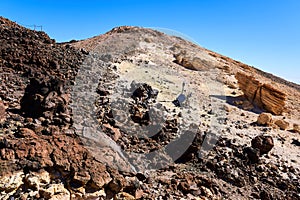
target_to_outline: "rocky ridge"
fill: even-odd
[[[60,199],[79,198],[92,195],[113,180],[112,176],[119,172],[109,174],[105,165],[90,156],[88,150],[84,148],[80,140],[69,127],[72,123],[70,109],[68,108],[70,89],[84,56],[83,52],[78,51],[71,47],[57,44],[44,33],[26,29],[2,17],[0,21],[1,61],[1,91],[0,95],[1,109],[0,151],[1,163],[1,199],[9,199],[14,198],[25,199],[29,198]],[[38,181],[33,185],[25,178],[34,172],[39,175],[34,179],[39,179],[40,172],[51,178],[37,188]],[[56,192],[59,197],[54,197]]]
[[[235,77],[238,71],[252,75],[266,83],[271,80],[251,67],[225,57],[178,38],[169,36],[156,31],[135,27],[119,27],[103,35],[69,44],[57,44],[43,33],[26,29],[1,17],[1,68],[0,119],[1,123],[0,142],[1,174],[0,179],[0,194],[3,199],[181,199],[298,199],[300,191],[298,154],[300,137],[297,131],[299,105],[297,88],[276,81],[273,87],[282,88],[287,95],[286,104],[287,110],[280,116],[270,116],[270,120],[263,124],[257,122],[257,111],[245,97],[247,90],[241,90]],[[84,124],[96,119],[100,130],[99,135],[92,137],[93,132],[83,128],[94,126]],[[80,107],[91,108],[96,110],[96,116],[91,118],[87,115],[91,110],[78,113]],[[280,120],[295,125],[279,130]],[[187,139],[189,146],[184,150],[180,138]],[[149,152],[155,151],[159,157],[144,157]],[[96,74],[95,80],[86,81],[86,77],[92,78]],[[87,83],[94,83],[93,87],[89,88]]]

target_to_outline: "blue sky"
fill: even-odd
[[[53,38],[60,42],[75,39],[83,39],[104,33],[117,26],[126,25],[149,27],[158,27],[172,29],[188,36],[204,47],[292,81],[300,84],[300,1],[296,0],[210,0],[160,1],[124,0],[119,1],[109,0],[104,1],[100,0],[63,1],[53,0],[0,0],[0,15],[26,25],[42,25],[44,30]]]

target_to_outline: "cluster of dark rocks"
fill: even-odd
[[[247,195],[252,198],[261,199],[282,199],[283,195],[286,199],[297,199],[300,183],[295,177],[299,177],[299,169],[289,166],[283,162],[279,162],[274,164],[268,163],[265,159],[274,146],[273,138],[269,135],[259,135],[249,141],[248,145],[239,145],[232,140],[225,137],[217,138],[219,140],[213,149],[204,157],[198,156],[208,132],[199,132],[187,133],[194,138],[189,147],[182,155],[173,159],[174,163],[170,167],[166,167],[162,164],[155,177],[150,177],[139,180],[140,187],[135,190],[136,192],[142,190],[144,195],[155,198],[160,195],[171,199],[173,198],[202,196],[210,198],[215,197],[220,197],[231,198],[232,193],[228,193],[233,186],[238,188],[238,195]],[[103,103],[98,104],[98,109],[106,112],[98,115],[100,123],[110,123],[109,129],[103,128],[104,132],[111,137],[125,150],[131,152],[143,153],[162,149],[166,144],[170,144],[180,148],[180,142],[169,142],[176,137],[178,132],[185,132],[180,129],[180,125],[177,120],[181,116],[168,120],[164,120],[155,135],[148,134],[139,135],[140,132],[133,128],[135,123],[139,126],[148,126],[152,123],[149,117],[149,107],[156,104],[156,97],[158,93],[153,90],[151,86],[144,83],[132,83],[130,87],[126,92],[122,94],[122,103],[127,105],[125,108],[120,105],[111,107],[112,104],[107,103],[112,101],[109,94],[115,93],[102,85],[100,95]],[[126,111],[128,115],[126,120],[116,117],[122,111]],[[184,172],[180,171],[180,165],[190,166],[193,170],[188,170]],[[290,179],[282,179],[282,175],[280,169],[284,168]],[[208,117],[213,114],[213,110],[208,109],[207,114],[202,117]],[[170,177],[159,178],[164,173],[173,175]],[[121,135],[117,139],[113,136],[117,132]],[[223,180],[225,186],[221,186],[218,180]],[[244,194],[243,188],[252,188]],[[133,161],[139,165],[144,164],[138,162],[138,159]],[[115,81],[109,77],[106,82]],[[176,151],[176,148],[171,148],[170,151]],[[249,125],[240,129],[247,129]],[[159,115],[154,116],[159,119]],[[134,130],[133,135],[130,130]],[[168,162],[165,166],[170,166]]]
[[[119,175],[118,171],[109,170],[104,164],[94,159],[83,145],[80,139],[71,127],[72,123],[71,109],[69,107],[71,86],[74,82],[76,74],[87,52],[77,50],[68,45],[58,44],[43,32],[33,31],[20,26],[0,16],[0,77],[1,81],[0,90],[0,178],[21,171],[25,173],[47,171],[51,177],[51,184],[62,184],[76,195],[76,190],[81,187],[91,192],[107,187],[107,191],[114,190],[110,188],[109,183]],[[9,198],[13,199],[18,198],[23,199],[23,195],[35,189],[25,181]],[[33,199],[43,198],[50,199],[49,195],[39,192],[34,194]],[[0,187],[0,193],[10,192],[10,189]]]
[[[123,89],[122,94],[118,98],[120,99],[112,99],[108,94],[112,93],[103,84],[100,90],[98,86],[98,91],[101,101],[98,101],[97,105],[100,112],[98,112],[98,118],[101,124],[108,124],[111,126],[120,130],[120,136],[117,141],[124,150],[135,152],[148,152],[160,149],[173,138],[175,137],[179,129],[178,116],[167,118],[164,113],[165,107],[160,103],[156,99],[159,92],[146,83],[140,83],[132,82],[129,88]],[[107,83],[117,81],[108,77],[109,78],[102,78],[103,83]],[[111,133],[111,129],[104,129],[105,132],[114,139],[116,138]]]
[[[1,34],[0,38],[1,44],[0,50],[1,54],[1,65],[7,69],[11,69],[22,72],[23,76],[47,80],[51,78],[59,78],[62,80],[69,80],[73,79],[83,58],[82,52],[76,50],[67,45],[62,45],[56,44],[54,40],[50,39],[46,33],[37,31],[33,31],[20,26],[1,17],[1,28],[0,32]]]
[[[263,135],[260,135],[251,140],[251,146],[244,145],[244,146],[239,145],[232,139],[221,138],[216,146],[209,154],[210,159],[201,159],[196,163],[201,171],[213,172],[214,176],[239,188],[244,188],[252,185],[256,185],[256,187],[249,187],[252,188],[249,194],[252,198],[263,199],[282,199],[283,197],[287,199],[297,199],[299,190],[300,183],[297,178],[299,175],[299,169],[289,166],[284,162],[279,160],[276,163],[268,162],[264,158],[269,156],[268,153],[272,148],[274,146],[272,137]],[[289,178],[283,180],[283,173],[288,174]],[[284,168],[284,170],[279,170]]]
[[[46,125],[49,124],[60,125],[65,126],[71,123],[71,118],[68,106],[70,99],[70,94],[66,93],[63,88],[63,83],[55,79],[50,80],[49,82],[40,81],[34,78],[31,78],[29,83],[26,88],[24,95],[21,100],[20,105],[21,106],[20,110],[23,115],[27,117],[34,118],[40,118],[42,123]]]

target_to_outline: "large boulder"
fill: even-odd
[[[267,154],[274,146],[274,142],[272,137],[270,136],[259,135],[252,139],[251,143],[251,147],[255,149],[259,150],[260,154],[260,155]]]
[[[262,125],[268,125],[272,123],[272,114],[268,113],[262,113],[258,116],[257,123],[257,124]]]
[[[278,120],[276,120],[275,123],[281,130],[287,130],[289,127],[289,123],[287,121],[280,119]]]
[[[199,58],[200,57],[189,56],[184,52],[182,52],[174,55],[175,59],[175,61],[174,62],[186,68],[191,70],[202,71],[206,71],[210,68],[211,64],[207,61]]]
[[[253,77],[240,72],[238,72],[235,76],[238,81],[239,87],[243,92],[246,98],[255,105],[262,109],[272,113],[276,115],[279,115],[283,113],[285,106],[286,98],[286,94],[273,86],[269,84],[263,83]]]
[[[21,109],[24,114],[29,117],[37,118],[42,116],[49,119],[57,124],[66,124],[70,122],[69,110],[68,110],[67,106],[69,102],[69,95],[63,89],[63,82],[59,80],[54,79],[48,82],[32,78],[26,88],[25,93],[21,100]]]

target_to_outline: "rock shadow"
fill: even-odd
[[[263,110],[258,107],[254,105],[243,96],[245,95],[235,96],[217,95],[210,95],[210,97],[219,99],[224,101],[229,104],[238,108],[246,111],[250,111],[254,113],[259,114],[265,111]]]

